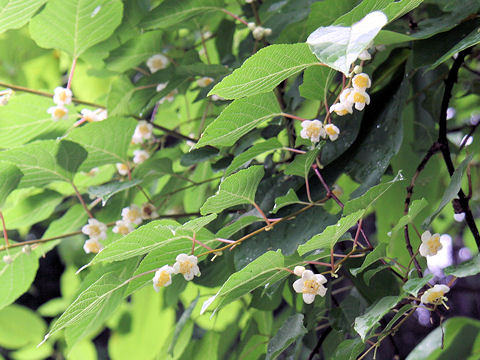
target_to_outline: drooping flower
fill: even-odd
[[[349,114],[350,114],[354,111],[353,110],[351,105],[349,106],[341,102],[339,102],[337,103],[332,105],[329,110],[331,114],[331,112],[335,112],[337,115],[342,116]]]
[[[103,223],[95,219],[92,218],[88,220],[88,224],[82,227],[82,232],[90,237],[91,239],[96,240],[102,240],[106,239],[107,235],[106,233],[107,229],[107,226]]]
[[[173,266],[175,274],[182,274],[187,281],[191,280],[196,276],[200,276],[201,274],[198,265],[197,266],[198,261],[197,257],[193,255],[180,254],[176,257],[176,261]]]
[[[57,87],[54,91],[53,102],[58,105],[67,105],[71,103],[72,99],[72,91],[69,89],[61,87]]]
[[[132,203],[129,207],[123,208],[121,214],[123,221],[129,224],[134,224],[138,225],[142,223],[143,219],[142,220],[141,209],[137,205],[133,204]]]
[[[422,234],[421,239],[422,243],[420,246],[419,251],[421,255],[425,257],[429,256],[433,256],[437,254],[439,252],[438,251],[442,249],[442,245],[440,239],[440,234],[437,233],[432,235],[429,231],[426,231]]]
[[[300,277],[301,277],[304,271],[306,271],[305,267],[301,266],[295,266],[294,270],[294,274]]]
[[[89,110],[91,109],[82,109],[81,112],[81,120],[84,122],[97,122],[105,120],[107,117],[107,111],[103,109]]]
[[[103,250],[105,248],[104,247],[97,239],[89,238],[91,239],[86,240],[83,247],[84,250],[86,254],[92,253],[96,254]]]
[[[165,55],[161,54],[155,54],[148,59],[146,63],[149,69],[152,74],[158,71],[159,70],[164,69],[169,65],[170,61]]]
[[[134,230],[133,225],[130,223],[123,220],[120,220],[116,221],[115,225],[112,230],[115,234],[116,233],[123,235],[126,235]]]
[[[331,141],[335,141],[338,137],[340,133],[340,129],[338,127],[333,124],[326,124],[324,128],[325,131]]]
[[[156,218],[159,216],[154,205],[150,203],[144,203],[143,205],[142,203],[141,214],[142,218],[145,220]]]
[[[197,80],[197,85],[202,88],[206,87],[211,84],[214,80],[213,78],[209,77],[203,77]]]
[[[132,137],[132,143],[136,144],[140,144],[141,143],[145,140],[151,139],[153,135],[153,125],[145,120],[140,120],[142,121],[139,121],[135,129],[134,133]]]
[[[129,169],[127,165],[123,163],[116,163],[116,167],[118,172],[120,175],[124,176],[128,175]]]
[[[361,73],[356,75],[355,75],[352,80],[352,84],[353,88],[359,90],[363,90],[363,91],[371,87],[371,81],[367,73]]]
[[[133,155],[134,153],[133,162],[136,164],[140,164],[142,163],[150,157],[149,153],[147,151],[143,150],[134,150]]]
[[[300,132],[301,137],[305,139],[309,139],[313,142],[318,142],[320,141],[320,137],[324,138],[326,137],[326,133],[324,128],[322,122],[316,119],[311,121],[309,120],[305,120],[301,123],[302,129],[301,134]]]
[[[0,92],[0,106],[4,106],[7,105],[10,99],[14,94],[14,90],[8,88]]]
[[[175,89],[173,90],[165,96],[159,100],[159,104],[163,104],[166,101],[170,102],[170,103],[174,101],[175,97],[175,95],[179,92],[177,91],[179,90]]]
[[[328,281],[323,275],[319,274],[314,274],[311,270],[306,270],[302,273],[302,277],[294,282],[293,285],[294,290],[298,293],[303,293],[303,299],[306,304],[311,304],[314,300],[316,295],[325,296],[327,289],[323,285]]]
[[[360,111],[364,109],[365,106],[370,104],[370,97],[367,92],[361,89],[355,89],[350,93],[349,97],[349,101],[353,103],[354,103],[355,108]]]
[[[164,266],[157,270],[153,278],[153,285],[154,289],[158,292],[159,291],[161,287],[165,287],[170,285],[172,283],[172,279],[171,274],[175,273],[174,272],[174,270],[171,266],[167,265],[164,265]]]
[[[51,114],[52,119],[56,121],[59,120],[67,119],[68,117],[68,109],[62,105],[51,106],[47,111],[47,113]]]
[[[421,303],[425,304],[429,304],[438,305],[444,303],[447,299],[444,295],[450,291],[450,289],[448,286],[441,284],[436,284],[431,288],[424,292],[422,296],[421,297]]]

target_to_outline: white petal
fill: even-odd
[[[299,279],[295,281],[292,286],[293,286],[293,289],[298,293],[302,293],[304,285],[304,281],[303,279]]]
[[[315,295],[313,294],[304,293],[303,295],[303,299],[306,304],[312,304],[315,299]]]

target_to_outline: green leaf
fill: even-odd
[[[480,321],[465,317],[455,317],[447,320],[440,326],[429,333],[412,351],[406,359],[412,360],[462,359],[476,359],[478,352],[478,340],[480,329]]]
[[[405,225],[413,223],[413,222],[418,215],[429,203],[423,198],[419,200],[414,200],[411,204],[409,208],[408,214],[403,216],[398,222],[392,230],[390,235],[390,239],[387,241],[395,241],[397,237],[403,230]]]
[[[109,70],[120,72],[124,72],[136,66],[145,61],[150,57],[160,52],[159,45],[162,41],[162,32],[156,31],[147,32],[128,41],[110,53],[109,57],[105,61]]]
[[[301,96],[307,99],[324,101],[326,93],[328,95],[328,89],[331,82],[334,77],[335,71],[330,68],[321,66],[314,66],[306,69],[304,73],[302,86],[301,84],[299,88]]]
[[[469,260],[458,265],[452,265],[444,269],[444,273],[446,276],[451,275],[461,278],[475,275],[480,273],[480,255],[476,255],[475,257]]]
[[[67,138],[81,145],[88,151],[88,157],[82,165],[80,170],[88,171],[92,168],[111,163],[125,163],[127,160],[127,150],[130,144],[132,136],[136,126],[137,122],[132,119],[116,117],[111,117],[103,121],[87,124],[70,132]]]
[[[315,160],[320,150],[321,149],[315,148],[315,149],[307,152],[306,154],[296,155],[293,161],[288,165],[284,171],[285,175],[294,175],[302,177],[307,179],[308,175]]]
[[[271,152],[282,147],[282,145],[276,138],[272,138],[262,142],[255,144],[247,150],[234,158],[232,162],[226,170],[225,175],[227,176],[233,173],[234,171],[248,163],[253,159],[262,154]]]
[[[213,301],[218,300],[218,304],[215,311],[255,289],[268,283],[270,285],[287,277],[289,273],[283,270],[284,265],[284,257],[280,251],[268,251],[250,263],[239,271],[231,275],[214,297],[205,301],[202,306],[201,315],[206,311]]]
[[[211,215],[196,218],[187,222],[179,227],[179,231],[180,230],[192,231],[194,233],[195,233],[199,231],[218,217],[217,216],[216,214],[209,214]]]
[[[379,300],[374,304],[368,308],[366,312],[362,315],[356,318],[355,321],[354,328],[360,336],[364,342],[370,330],[377,325],[378,321],[382,319],[384,315],[388,313],[392,308],[396,306],[401,299],[401,297],[393,296],[388,296]]]
[[[66,120],[56,121],[52,120],[51,115],[47,113],[48,108],[54,105],[52,99],[31,94],[17,94],[9,100],[8,106],[4,106],[0,107],[0,148],[8,148],[21,145],[36,139],[55,139],[64,135],[67,130],[74,124],[76,114],[71,106],[66,106],[69,111],[69,118]]]
[[[154,157],[148,159],[141,164],[135,167],[132,173],[132,177],[141,180],[146,184],[159,179],[165,175],[170,175],[174,174],[172,167],[172,161],[168,158],[152,158]]]
[[[310,251],[322,248],[332,249],[338,240],[353,226],[361,219],[365,212],[365,210],[358,210],[358,211],[341,218],[337,224],[331,225],[326,228],[322,233],[314,236],[309,241],[302,245],[298,246],[298,254],[303,255]]]
[[[9,0],[1,2],[0,6],[0,33],[4,32],[11,29],[16,29],[20,28],[28,22],[31,18],[37,11],[47,0]]]
[[[402,287],[403,290],[410,294],[411,294],[416,297],[418,293],[427,283],[433,279],[433,274],[428,274],[422,278],[413,278],[408,280]]]
[[[187,22],[193,18],[212,11],[219,11],[223,6],[223,0],[185,0],[181,1],[173,0],[165,0],[147,16],[141,24],[144,29],[167,29],[178,24]]]
[[[8,161],[13,163],[23,172],[24,176],[20,182],[20,187],[27,187],[34,186],[41,187],[53,181],[62,181],[71,182],[75,173],[87,156],[87,152],[79,145],[70,141],[63,140],[59,142],[52,140],[46,140],[44,141],[39,141],[15,148],[0,152],[0,160]]]
[[[114,195],[125,190],[130,189],[136,186],[141,183],[142,183],[142,179],[135,179],[133,180],[123,181],[121,182],[117,181],[102,185],[98,186],[92,186],[88,188],[88,192],[92,195],[102,199],[102,206],[105,206],[108,200]]]
[[[307,42],[311,50],[321,62],[336,70],[341,72],[348,76],[351,66],[355,61],[360,53],[368,47],[378,33],[386,24],[388,20],[385,14],[381,12],[374,12],[367,15],[361,20],[350,27],[336,26],[321,27],[316,30],[308,37]]]
[[[17,229],[29,226],[49,218],[52,214],[57,206],[63,201],[63,195],[53,190],[47,189],[39,193],[25,198],[16,203],[15,206],[9,208],[4,211],[4,215],[6,223],[8,229]]]
[[[44,340],[45,341],[50,337],[65,328],[69,328],[68,340],[69,346],[73,346],[77,342],[97,330],[122,301],[125,290],[126,281],[130,278],[137,263],[137,259],[133,259],[125,263],[122,263],[122,267],[101,275],[101,277],[85,289],[79,295],[60,317],[54,322]]]
[[[383,11],[388,18],[389,22],[391,22],[416,8],[421,4],[422,4],[424,0],[402,0],[393,2],[386,7],[381,10]]]
[[[370,188],[366,193],[359,197],[353,199],[347,202],[344,207],[343,214],[347,215],[359,210],[363,209],[367,209],[375,203],[375,201],[388,191],[394,184],[400,181],[405,181],[400,171],[392,180],[375,186]]]
[[[173,356],[174,352],[174,349],[178,339],[179,339],[180,334],[188,321],[190,320],[193,311],[199,299],[199,295],[195,299],[182,314],[175,326],[173,337],[171,341],[167,352]]]
[[[361,266],[362,267],[350,269],[350,271],[353,276],[357,276],[358,274],[359,273],[363,271],[372,264],[386,255],[386,244],[382,243],[375,247],[375,249],[366,256],[364,261]]]
[[[242,170],[226,178],[221,182],[217,194],[207,199],[207,200],[200,210],[201,214],[218,213],[233,206],[244,204],[255,204],[255,195],[259,184],[264,175],[264,171],[263,166],[252,166],[247,169]]]
[[[236,100],[227,107],[222,112],[206,129],[196,146],[197,148],[207,145],[216,146],[231,146],[244,135],[255,128],[266,120],[281,114],[281,110],[273,93],[267,93]]]
[[[289,317],[283,324],[273,338],[269,341],[267,349],[266,360],[272,360],[277,358],[288,346],[307,333],[307,329],[303,326],[304,314],[296,314]]]
[[[27,346],[28,345],[36,345],[41,340],[46,328],[45,321],[33,311],[25,307],[13,304],[1,310],[0,311],[0,347],[8,349],[15,349]]]
[[[17,247],[9,250],[9,254],[13,260],[12,264],[7,264],[3,261],[0,262],[0,309],[1,309],[10,304],[29,289],[35,277],[39,265],[37,258],[34,254],[26,254],[21,251],[21,247]]]
[[[227,99],[236,99],[240,98],[268,92],[274,89],[279,83],[311,66],[320,65],[319,63],[309,50],[307,44],[301,43],[299,44],[289,44],[273,45],[263,48],[246,60],[241,67],[237,69],[230,75],[226,77],[209,92],[209,95],[215,94]]]
[[[351,360],[355,360],[359,358],[358,357],[362,352],[365,346],[358,337],[354,339],[348,339],[341,342],[338,346],[336,350],[333,359]]]
[[[275,205],[272,211],[273,214],[275,214],[282,208],[289,205],[294,204],[300,203],[300,201],[298,197],[293,189],[289,189],[289,190],[286,195],[278,197],[275,200]]]
[[[117,0],[99,0],[95,1],[87,0],[49,0],[42,12],[33,18],[30,23],[30,33],[35,41],[40,47],[47,48],[54,48],[63,50],[70,54],[74,59],[83,54],[88,48],[108,38],[118,26],[122,20],[123,6],[121,1]]]
[[[422,226],[427,229],[431,223],[436,216],[440,213],[445,206],[458,196],[458,193],[461,188],[462,178],[466,169],[468,165],[472,160],[474,154],[469,154],[455,170],[451,178],[450,183],[445,191],[438,207],[424,222]]]
[[[11,192],[16,189],[19,184],[22,177],[23,177],[23,173],[14,165],[9,163],[0,162],[0,208],[2,207],[6,199]]]

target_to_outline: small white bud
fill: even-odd
[[[457,222],[463,222],[465,218],[465,214],[463,211],[462,213],[454,214],[454,220]]]
[[[30,245],[26,245],[22,247],[22,252],[26,254],[30,254],[32,251],[32,249]]]
[[[294,269],[294,274],[301,277],[304,271],[306,270],[305,267],[301,266],[296,266]]]
[[[359,74],[362,73],[363,69],[362,66],[358,65],[356,66],[355,66],[353,71],[355,74]]]
[[[8,266],[8,264],[12,264],[13,262],[13,258],[9,255],[5,255],[4,257],[3,255],[3,260]]]
[[[253,22],[249,22],[247,25],[248,29],[252,31],[256,28],[256,24]]]
[[[264,32],[264,36],[270,36],[272,33],[272,29],[270,28],[265,28]]]

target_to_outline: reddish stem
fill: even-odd
[[[0,217],[2,222],[3,234],[5,241],[7,249],[10,246],[8,238],[7,230],[4,218],[2,211],[0,211]]]
[[[301,121],[304,122],[302,121],[308,120],[291,114],[286,113],[282,113],[279,115],[286,117]]]
[[[265,214],[259,206],[254,201],[252,204],[257,210],[263,218],[267,224],[268,225],[270,225],[270,221],[266,216]]]
[[[67,85],[67,89],[70,89],[73,77],[74,71],[76,67],[77,58],[74,58],[72,64],[70,71],[68,80]]]
[[[230,16],[234,18],[242,23],[247,26],[248,26],[248,22],[246,22],[246,21],[242,19],[238,16],[225,9],[220,9],[221,11]]]

